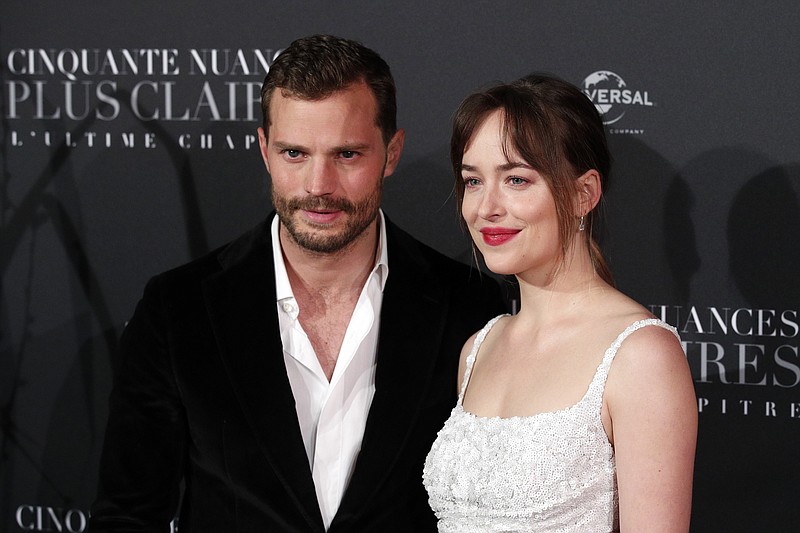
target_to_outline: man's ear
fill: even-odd
[[[261,126],[257,129],[259,141],[259,146],[263,162],[264,162],[267,172],[269,172],[269,163],[267,145],[267,140],[266,135],[263,128]]]
[[[387,147],[387,157],[383,177],[387,177],[391,175],[398,165],[404,144],[404,130],[399,128],[393,136]]]

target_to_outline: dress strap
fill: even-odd
[[[648,326],[656,326],[664,328],[673,333],[680,342],[680,337],[676,329],[672,326],[658,319],[653,318],[649,319],[639,320],[631,324],[620,334],[606,351],[587,392],[586,396],[597,402],[601,401],[604,393],[604,389],[612,362],[619,348],[628,336],[638,330]]]
[[[466,359],[464,376],[458,398],[458,405],[462,404],[466,388],[471,375],[472,370],[477,354],[482,343],[489,332],[497,321],[508,314],[503,314],[495,317],[488,322],[478,333],[473,343],[471,350]]]

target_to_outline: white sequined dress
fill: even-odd
[[[479,347],[498,318],[489,322],[479,333],[467,358],[465,374],[457,404],[436,439],[426,459],[423,476],[431,507],[437,515],[439,533],[470,532],[610,532],[618,530],[618,501],[614,451],[608,440],[601,421],[602,398],[609,369],[619,347],[628,335],[642,327],[656,325],[677,333],[671,326],[657,319],[637,321],[624,330],[607,350],[583,398],[573,406],[558,411],[542,413],[527,417],[480,417],[464,411],[462,402]]]

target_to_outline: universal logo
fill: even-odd
[[[648,91],[629,88],[626,82],[617,74],[608,70],[599,70],[586,77],[583,81],[583,92],[592,100],[602,117],[603,123],[609,127],[609,133],[641,134],[645,132],[641,129],[623,128],[619,123],[632,106],[654,107],[654,103],[650,99]]]

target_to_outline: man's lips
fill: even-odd
[[[303,212],[306,218],[312,222],[324,224],[329,223],[335,220],[343,211],[337,210],[328,210],[324,209],[316,210],[305,209]]]
[[[498,246],[503,244],[514,238],[521,230],[516,229],[497,227],[486,227],[479,230],[483,237],[483,241],[490,246]]]

